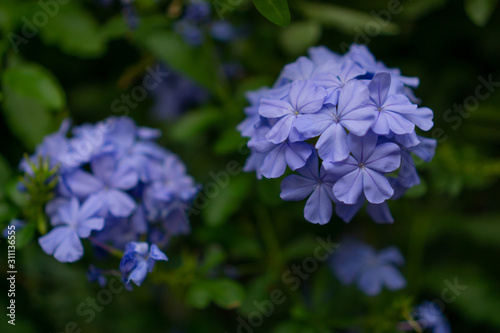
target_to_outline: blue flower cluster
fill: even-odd
[[[387,199],[397,199],[409,189],[420,182],[413,159],[412,153],[428,163],[432,159],[437,141],[417,135],[416,128],[426,131],[433,126],[433,112],[429,108],[417,106],[418,101],[411,89],[419,86],[418,78],[402,76],[399,69],[386,67],[382,62],[376,60],[366,46],[353,44],[348,52],[342,56],[322,47],[309,48],[309,57],[300,57],[296,62],[286,65],[272,88],[264,88],[247,94],[250,105],[245,111],[247,118],[237,127],[242,135],[250,138],[248,145],[252,152],[245,166],[245,171],[256,171],[258,178],[276,178],[282,176],[288,167],[299,174],[291,174],[283,180],[281,188],[281,199],[295,201],[302,200],[309,196],[304,212],[305,219],[313,223],[325,224],[331,219],[334,202],[336,214],[348,223],[367,201],[367,213],[378,223],[392,223],[393,219],[387,204]]]
[[[37,148],[35,156],[41,155],[49,159],[51,164],[59,166],[57,175],[59,179],[56,195],[45,207],[53,228],[38,240],[45,253],[52,255],[60,262],[74,262],[82,258],[84,251],[81,239],[89,238],[99,254],[106,250],[115,254],[125,251],[119,268],[126,282],[134,281],[139,286],[156,260],[168,260],[159,247],[164,247],[172,236],[190,232],[186,211],[199,189],[192,177],[186,174],[186,168],[178,157],[153,141],[162,134],[157,130],[138,126],[128,117],[113,117],[94,125],[88,124],[73,127],[71,131],[72,136],[68,138],[69,121],[65,121],[58,132],[47,136]],[[26,160],[20,166],[26,172],[30,172]]]
[[[207,33],[216,40],[223,42],[227,42],[235,39],[238,35],[237,31],[228,21],[213,21],[211,18],[212,14],[211,7],[212,6],[209,2],[201,0],[192,0],[187,5],[181,18],[174,23],[174,30],[184,38],[185,42],[193,46],[198,46],[202,44],[205,38],[205,34]]]
[[[369,296],[373,296],[379,294],[384,286],[390,290],[397,290],[406,286],[406,281],[395,266],[400,266],[404,264],[404,259],[399,250],[393,246],[377,252],[371,246],[354,239],[347,239],[333,255],[330,261],[330,265],[333,271],[343,285],[349,285],[355,282],[359,289]]]
[[[160,83],[152,92],[155,103],[152,109],[152,116],[156,119],[161,120],[174,119],[178,117],[189,108],[197,106],[205,102],[209,99],[209,95],[208,91],[188,77],[176,72],[169,68],[162,65],[163,68],[170,73],[167,78]]]

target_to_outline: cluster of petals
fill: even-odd
[[[128,117],[112,117],[96,124],[85,124],[71,128],[69,120],[64,121],[58,132],[48,135],[36,149],[35,156],[42,156],[58,167],[58,183],[55,197],[47,204],[46,209],[52,228],[48,233],[39,238],[39,244],[46,253],[52,255],[60,262],[74,262],[82,258],[84,251],[81,239],[92,237],[93,243],[102,245],[96,251],[108,246],[125,253],[126,269],[121,269],[125,281],[140,284],[145,279],[144,267],[152,269],[152,264],[144,265],[137,254],[129,255],[136,252],[147,257],[151,246],[150,258],[157,260],[167,260],[161,250],[172,236],[188,233],[190,229],[186,213],[199,188],[192,178],[186,172],[185,166],[176,155],[154,142],[162,134],[158,130],[138,126]],[[21,170],[30,172],[27,161],[22,161]],[[135,267],[132,262],[140,266],[135,272]]]
[[[348,52],[342,56],[322,47],[309,48],[309,57],[300,57],[293,63],[286,65],[272,88],[262,88],[247,94],[250,105],[245,109],[246,119],[237,127],[242,135],[251,139],[247,143],[252,152],[245,166],[245,171],[255,171],[258,178],[278,178],[285,174],[288,168],[297,173],[289,175],[283,180],[281,196],[284,200],[302,200],[309,196],[304,212],[305,219],[313,223],[325,224],[330,221],[333,211],[346,222],[350,221],[365,203],[369,215],[378,223],[393,223],[386,200],[399,198],[406,190],[420,183],[412,154],[427,162],[432,159],[437,141],[417,135],[417,130],[428,131],[433,127],[433,112],[428,108],[418,106],[419,101],[411,90],[419,85],[418,78],[402,76],[399,69],[386,67],[382,62],[376,60],[366,46],[353,44]]]

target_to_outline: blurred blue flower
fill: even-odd
[[[233,40],[241,35],[233,25],[226,21],[223,22],[211,20],[211,5],[208,1],[198,0],[193,0],[186,5],[184,12],[180,19],[174,22],[174,31],[181,35],[186,43],[192,46],[198,46],[202,45],[207,35],[209,35],[214,39],[223,42],[228,42]]]
[[[113,154],[102,154],[94,158],[91,163],[91,173],[79,169],[67,176],[65,180],[72,193],[81,199],[85,199],[91,195],[99,201],[103,203],[102,212],[103,215],[111,214],[116,217],[125,217],[130,216],[136,207],[135,200],[125,191],[134,188],[138,181],[137,175],[129,164],[118,161]]]
[[[342,284],[347,285],[356,283],[359,289],[369,296],[373,296],[379,294],[384,286],[390,290],[397,290],[405,287],[406,281],[395,266],[400,266],[404,264],[404,259],[398,249],[394,247],[390,247],[378,252],[377,252],[370,246],[354,239],[346,239],[332,256],[330,262],[330,266],[335,274]]]
[[[184,75],[175,72],[169,69],[170,75],[159,85],[152,91],[152,93],[155,103],[152,109],[152,114],[155,119],[161,120],[174,119],[190,108],[198,106],[208,100],[209,94],[207,90]]]
[[[96,124],[85,124],[75,127],[69,132],[69,123],[65,121],[59,132],[47,136],[36,150],[40,156],[49,158],[54,163],[66,162],[64,168],[58,169],[57,176],[59,181],[54,198],[47,203],[45,210],[53,227],[47,234],[39,239],[39,243],[44,251],[62,262],[72,262],[80,259],[83,255],[82,238],[88,238],[93,231],[91,239],[93,253],[100,259],[110,254],[116,255],[122,252],[130,242],[137,242],[141,239],[161,239],[160,245],[166,246],[170,238],[176,235],[189,233],[188,210],[199,189],[193,178],[187,175],[186,167],[176,155],[154,142],[162,134],[158,130],[137,126],[132,119],[125,117],[112,117]],[[161,260],[156,244],[151,251],[150,258]],[[88,274],[95,280],[102,280],[98,275],[106,270],[95,270]],[[21,169],[28,164],[24,160]],[[57,151],[61,147],[65,147],[64,151]],[[137,276],[139,270],[131,276]]]
[[[415,309],[415,317],[421,327],[430,332],[437,333],[450,333],[451,329],[447,319],[443,314],[439,306],[433,302],[425,301]]]
[[[54,256],[59,262],[74,262],[80,259],[83,255],[83,247],[80,238],[88,238],[93,230],[101,230],[104,225],[104,219],[101,217],[96,217],[102,206],[102,202],[96,197],[89,197],[81,206],[77,198],[73,197],[70,201],[58,208],[57,214],[59,218],[51,223],[55,227],[49,233],[39,239],[39,244],[46,253]]]
[[[90,265],[88,270],[87,273],[87,277],[88,281],[92,283],[97,282],[100,287],[103,288],[105,287],[107,283],[107,279],[103,274],[102,270],[94,266],[95,265]]]
[[[124,280],[127,284],[131,281],[140,286],[146,277],[147,273],[153,271],[156,261],[167,261],[168,259],[166,255],[154,244],[150,245],[145,242],[130,242],[126,247],[123,257],[120,263],[120,272],[122,273]]]

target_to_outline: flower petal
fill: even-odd
[[[386,177],[379,173],[365,168],[362,173],[363,190],[367,200],[371,203],[376,204],[380,204],[391,197],[393,195],[394,191]]]
[[[304,212],[304,216],[307,221],[323,225],[329,222],[331,218],[332,214],[332,203],[330,198],[325,188],[324,184],[317,186],[307,201],[305,207]]]
[[[336,198],[343,203],[348,204],[353,204],[357,203],[361,195],[363,188],[363,178],[361,170],[358,167],[357,169],[347,174],[341,178],[334,184],[333,188],[333,192]]]
[[[317,182],[316,180],[310,179],[297,175],[293,174],[286,177],[281,183],[281,191],[280,196],[283,200],[288,201],[299,201],[304,199],[311,194]]]

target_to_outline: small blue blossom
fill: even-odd
[[[68,203],[60,206],[57,212],[59,219],[52,223],[55,227],[47,234],[39,239],[39,244],[46,253],[54,256],[59,262],[74,262],[80,259],[83,255],[83,247],[80,238],[85,238],[89,237],[92,231],[102,229],[104,225],[104,219],[96,216],[101,208],[102,204],[96,197],[92,197],[85,201],[81,206],[77,198],[73,197]]]
[[[92,174],[82,170],[78,170],[67,176],[66,182],[71,192],[80,198],[85,199],[91,195],[99,201],[103,203],[103,215],[111,214],[116,217],[123,217],[130,216],[136,207],[135,200],[125,191],[135,187],[138,181],[137,175],[129,164],[118,162],[115,156],[111,154],[103,154],[94,158],[91,163]]]
[[[126,247],[123,257],[120,263],[120,271],[123,276],[124,280],[128,285],[132,280],[138,287],[142,284],[146,277],[148,272],[152,272],[156,261],[167,261],[168,259],[166,255],[154,244],[150,245],[145,242],[130,242]]]
[[[312,154],[305,166],[297,170],[299,175],[294,174],[287,177],[281,182],[281,192],[280,196],[283,200],[290,201],[297,201],[302,200],[309,196],[304,211],[304,215],[307,221],[314,223],[324,224],[329,222],[332,214],[332,206],[331,201],[335,199],[332,192],[332,188],[334,181],[334,177],[326,172],[323,167],[319,168],[318,157],[316,154]]]
[[[425,329],[426,331],[436,333],[450,333],[451,329],[447,319],[443,314],[440,308],[436,303],[425,301],[415,309],[414,314],[415,318],[421,327]]]
[[[310,138],[320,136],[316,144],[319,155],[324,161],[336,162],[345,160],[349,154],[349,149],[347,143],[347,130],[357,136],[364,136],[370,128],[375,118],[375,113],[367,110],[366,103],[368,92],[367,86],[358,81],[351,81],[342,89],[337,105],[327,104],[317,113],[304,115],[297,120],[297,129],[299,133],[303,134],[305,138]]]
[[[322,108],[326,92],[323,88],[317,86],[311,81],[294,81],[291,85],[288,97],[288,100],[266,99],[262,99],[260,102],[259,114],[264,117],[272,119],[279,119],[272,127],[270,131],[266,134],[266,139],[275,144],[278,144],[284,141],[289,137],[292,142],[301,140],[301,137],[294,125],[296,121],[302,116],[317,112]]]
[[[401,161],[400,147],[393,143],[384,143],[377,146],[376,134],[370,133],[363,137],[359,137],[352,134],[348,135],[348,145],[351,153],[345,161],[333,163],[327,161],[324,165],[327,170],[339,178],[333,187],[333,193],[338,200],[346,204],[356,204],[363,193],[370,203],[376,204],[380,204],[391,197],[394,192],[388,180],[383,174],[389,173],[399,168]]]
[[[105,287],[107,283],[107,279],[104,275],[101,269],[98,268],[92,265],[90,265],[88,270],[87,273],[87,279],[92,283],[97,282],[100,287],[103,288]]]
[[[174,119],[178,117],[183,113],[189,109],[197,106],[208,100],[209,96],[208,91],[189,78],[168,68],[169,76],[158,85],[152,92],[155,103],[152,109],[152,115],[155,119],[160,120]]]
[[[369,296],[373,296],[379,294],[384,286],[390,290],[397,290],[405,287],[406,281],[395,266],[400,266],[404,264],[404,259],[398,249],[394,247],[390,247],[378,252],[375,251],[372,247],[357,240],[349,239],[344,241],[331,258],[330,265],[333,271],[342,284],[347,285],[355,283],[359,289]]]

